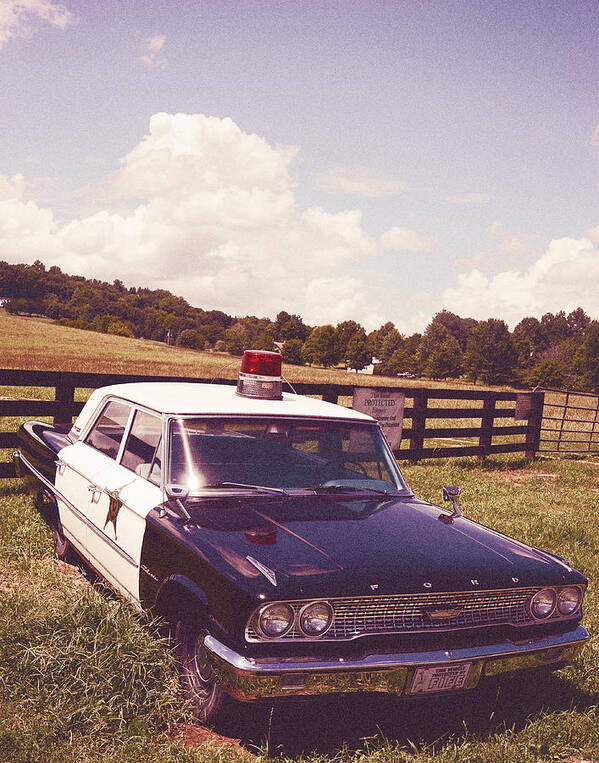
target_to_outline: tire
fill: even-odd
[[[179,670],[179,678],[185,697],[193,703],[195,716],[203,723],[213,725],[222,719],[226,708],[232,701],[216,682],[208,662],[207,653],[203,644],[203,640],[207,632],[199,622],[186,616],[181,616],[177,622],[175,633],[176,651]]]

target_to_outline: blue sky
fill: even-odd
[[[12,262],[45,261],[71,273],[174,291],[198,306],[273,317],[280,309],[299,313],[312,324],[355,318],[371,329],[390,319],[404,332],[420,330],[442,307],[472,318],[502,317],[513,326],[521,317],[580,306],[598,319],[599,165],[599,16],[595,2],[398,2],[205,2],[0,0],[0,258]]]

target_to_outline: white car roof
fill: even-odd
[[[283,400],[270,400],[250,398],[236,394],[236,386],[214,384],[179,382],[134,382],[103,387],[94,390],[78,417],[74,425],[75,432],[80,432],[86,425],[102,401],[108,397],[116,397],[145,407],[158,412],[173,415],[259,415],[288,417],[331,418],[356,421],[373,422],[370,416],[346,407],[299,395],[283,393]]]

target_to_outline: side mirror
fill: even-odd
[[[180,518],[182,519],[184,525],[191,520],[191,516],[185,507],[185,502],[189,496],[190,489],[176,485],[169,484],[164,487],[167,498],[174,501]],[[164,508],[161,508],[159,515],[162,518],[165,514]]]
[[[165,486],[165,491],[169,499],[177,499],[181,501],[186,501],[189,496],[190,492],[189,488],[178,485],[169,484]]]
[[[461,495],[461,488],[458,486],[443,486],[443,501],[451,501],[453,506],[453,513],[450,515],[442,514],[439,516],[439,520],[447,524],[453,523],[454,519],[463,516],[463,512],[457,502],[457,498]]]

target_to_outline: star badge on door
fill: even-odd
[[[106,528],[107,524],[112,523],[114,528],[115,536],[115,541],[117,538],[117,530],[116,526],[118,514],[120,509],[123,504],[119,499],[111,495],[110,499],[108,512],[104,526],[104,530]]]

